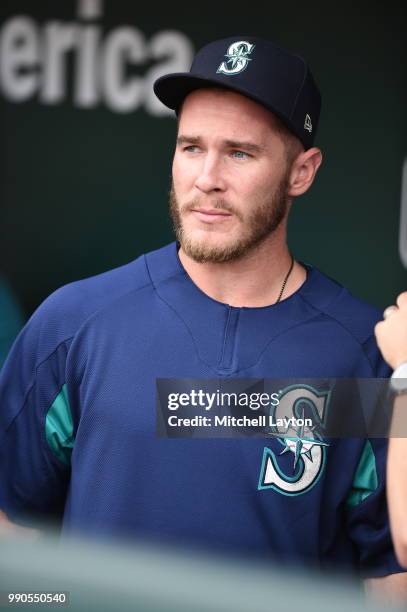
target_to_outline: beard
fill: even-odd
[[[201,263],[223,263],[240,259],[252,251],[273,234],[287,215],[289,199],[287,195],[289,173],[287,172],[271,196],[267,199],[259,200],[246,217],[227,202],[221,199],[211,202],[211,207],[229,212],[235,215],[241,223],[242,229],[240,236],[234,240],[225,240],[222,245],[220,236],[218,245],[210,244],[208,240],[195,238],[192,231],[188,231],[184,226],[182,216],[189,211],[200,207],[200,199],[195,199],[181,206],[177,198],[173,184],[171,186],[169,202],[170,213],[176,238],[180,244],[184,252],[195,261]]]

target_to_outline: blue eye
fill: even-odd
[[[238,159],[245,159],[251,157],[248,153],[242,151],[236,150],[238,151],[233,151],[232,155]]]
[[[184,151],[192,153],[196,152],[197,148],[198,149],[197,145],[191,145],[184,147]]]

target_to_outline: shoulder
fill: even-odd
[[[371,366],[373,376],[388,376],[390,371],[384,363],[378,350],[374,334],[374,326],[382,317],[381,311],[375,307],[356,297],[348,289],[316,268],[307,266],[309,276],[304,288],[301,292],[301,296],[314,311],[315,315],[324,319],[328,327],[327,331],[332,341],[339,343],[341,339],[347,337],[353,339],[354,343],[360,347]]]
[[[146,285],[150,283],[143,256],[127,264],[104,273],[74,282],[61,287],[51,294],[40,306],[33,315],[28,323],[27,327],[41,328],[45,326],[47,335],[51,336],[50,343],[56,343],[73,336],[82,324],[97,311],[107,306],[113,301],[126,293]]]
[[[21,335],[25,342],[25,346],[31,349],[32,354],[36,354],[35,362],[43,359],[62,343],[70,340],[87,321],[98,313],[107,309],[121,299],[128,295],[147,287],[153,287],[155,280],[152,271],[158,276],[158,272],[161,277],[170,275],[170,268],[167,271],[168,261],[173,260],[174,242],[157,250],[144,254],[127,264],[100,274],[65,285],[53,292],[39,307],[29,320]]]
[[[336,281],[317,269],[308,267],[309,277],[309,281],[301,292],[301,296],[309,305],[322,314],[331,319],[333,324],[340,326],[352,335],[362,344],[372,335],[374,326],[381,319],[381,312],[375,307],[356,297],[347,289]]]
[[[106,272],[65,285],[53,292],[38,308],[31,317],[19,335],[11,352],[11,356],[22,355],[29,355],[31,364],[39,364],[63,343],[69,343],[86,321],[127,295],[155,284],[155,277],[169,276],[172,272],[167,263],[174,260],[175,242],[162,248],[140,256],[132,262]]]
[[[53,292],[38,308],[31,317],[19,336],[12,352],[21,354],[30,355],[30,362],[38,364],[45,359],[63,343],[68,343],[77,333],[80,328],[91,318],[128,294],[136,292],[146,287],[153,286],[151,275],[146,263],[148,259],[153,260],[157,269],[165,268],[165,262],[168,258],[168,252],[172,250],[173,246],[169,245],[160,249],[141,256],[130,263],[103,273],[65,285]]]

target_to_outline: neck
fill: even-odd
[[[222,263],[197,263],[180,248],[179,257],[184,268],[194,283],[211,298],[235,307],[260,307],[274,304],[278,298],[285,278],[290,268],[291,258],[285,238],[285,231],[282,227],[282,235],[278,236],[274,235],[270,237],[242,258],[234,261]],[[296,261],[285,286],[281,300],[285,299],[298,290],[305,280],[307,271]]]

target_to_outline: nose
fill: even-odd
[[[195,187],[202,192],[209,193],[213,191],[218,192],[225,191],[226,188],[224,179],[222,175],[221,161],[217,155],[208,153],[204,158],[197,177],[195,181]]]

